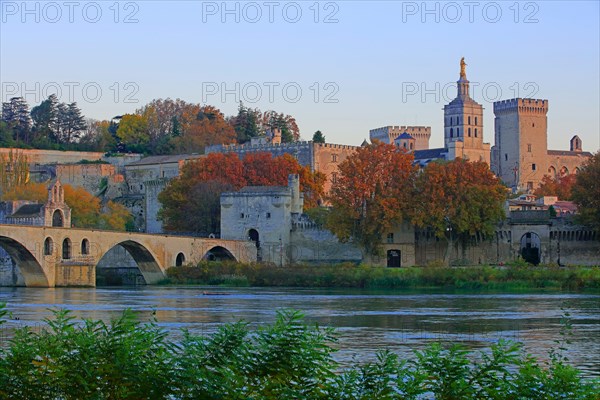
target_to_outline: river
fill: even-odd
[[[0,303],[5,302],[12,316],[0,332],[0,340],[5,340],[15,327],[27,325],[39,329],[44,318],[51,316],[50,308],[64,308],[72,311],[76,317],[108,320],[115,317],[127,308],[140,311],[140,320],[147,322],[155,311],[160,326],[177,338],[182,327],[198,334],[208,334],[215,331],[220,324],[244,319],[253,326],[274,321],[277,308],[291,308],[303,311],[308,322],[337,328],[339,339],[335,358],[343,364],[349,364],[355,359],[362,361],[373,360],[376,349],[388,348],[404,357],[410,357],[414,349],[422,349],[432,341],[461,343],[470,348],[482,349],[502,338],[523,342],[525,351],[545,361],[550,350],[558,345],[554,342],[561,338],[561,316],[568,311],[573,325],[571,341],[566,347],[569,361],[581,370],[586,377],[600,377],[600,294],[533,293],[523,294],[440,293],[429,291],[382,291],[265,288],[227,288],[142,286],[126,288],[0,288]],[[204,296],[204,291],[214,292]]]

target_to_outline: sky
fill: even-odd
[[[455,98],[461,56],[465,58],[472,97],[484,106],[484,142],[494,143],[493,102],[518,97],[548,99],[548,143],[550,149],[568,149],[569,139],[576,134],[582,139],[584,150],[595,152],[600,148],[600,1],[414,1],[120,1],[0,1],[0,100],[22,95],[32,107],[54,92],[62,102],[76,101],[87,118],[104,119],[132,112],[156,98],[179,98],[189,102],[214,105],[226,115],[236,114],[239,101],[250,107],[293,115],[306,141],[319,129],[330,143],[358,145],[369,135],[369,129],[390,125],[421,125],[433,127],[430,147],[443,147],[443,106]]]

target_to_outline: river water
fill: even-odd
[[[140,311],[140,321],[148,321],[155,311],[160,326],[178,338],[182,327],[198,334],[208,334],[215,331],[220,324],[244,319],[253,326],[274,321],[277,310],[283,308],[298,309],[305,313],[307,322],[336,327],[339,338],[335,358],[344,365],[357,361],[374,360],[375,350],[387,348],[405,357],[411,357],[413,350],[422,349],[432,341],[460,343],[474,349],[482,349],[502,338],[523,342],[525,351],[540,359],[547,360],[550,349],[558,345],[554,342],[561,338],[561,316],[566,312],[570,313],[573,329],[566,355],[572,364],[581,369],[586,377],[600,376],[600,294],[575,294],[553,293],[515,294],[446,293],[427,291],[385,291],[255,288],[225,288],[144,286],[127,288],[0,288],[0,303],[5,302],[13,317],[0,330],[0,340],[6,340],[13,328],[26,325],[38,328],[43,325],[43,319],[51,316],[50,308],[64,308],[72,311],[76,317],[109,320],[117,316],[126,308]]]

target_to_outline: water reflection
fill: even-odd
[[[555,340],[560,338],[562,309],[569,312],[575,330],[567,354],[572,363],[582,369],[587,376],[600,376],[600,294],[457,294],[402,292],[372,292],[348,290],[266,289],[258,288],[218,289],[221,294],[208,296],[201,294],[208,289],[199,287],[139,287],[135,288],[55,288],[47,289],[25,288],[0,288],[0,302],[8,302],[8,308],[18,320],[9,320],[3,331],[22,325],[38,326],[43,319],[51,316],[51,308],[64,308],[72,311],[77,317],[108,320],[117,317],[126,307],[138,311],[142,321],[151,319],[154,312],[160,326],[179,338],[182,327],[196,334],[208,334],[217,329],[220,324],[244,319],[253,325],[274,321],[276,310],[280,308],[292,308],[302,310],[310,322],[337,327],[339,336],[337,359],[343,363],[351,363],[354,357],[363,360],[373,360],[376,349],[388,348],[408,358],[414,349],[421,349],[433,341],[460,342],[471,348],[484,348],[501,338],[522,341],[526,351],[541,359],[547,359],[550,348],[556,347]]]

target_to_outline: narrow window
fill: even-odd
[[[471,129],[469,126],[468,131],[468,137],[471,137]]]
[[[536,164],[534,164],[536,163],[532,164],[532,170],[535,171],[536,169]]]
[[[468,125],[471,125],[471,116],[468,116]]]
[[[528,152],[532,152],[532,145],[530,144],[527,145],[528,149]]]
[[[240,213],[240,218],[243,219],[244,217],[244,213]]]
[[[269,212],[266,213],[266,218],[269,219],[271,218],[271,213]]]
[[[505,161],[509,160],[508,159],[508,155],[509,154],[505,153]]]
[[[388,233],[387,236],[387,243],[394,243],[394,233]]]
[[[474,130],[474,135],[477,139],[478,135],[478,130],[476,127]]]
[[[478,123],[478,117],[475,117],[475,124],[477,127]]]

